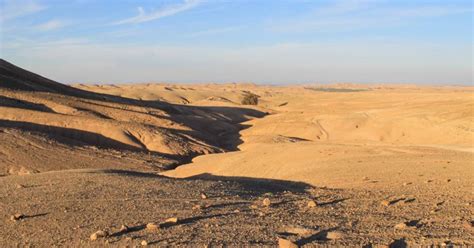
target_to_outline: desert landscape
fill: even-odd
[[[266,246],[295,247],[299,246],[380,247],[474,247],[474,96],[473,86],[431,86],[384,84],[330,84],[261,85],[247,83],[201,84],[138,83],[134,84],[61,84],[2,60],[0,65],[0,241],[3,247],[129,247],[144,246],[229,247]]]

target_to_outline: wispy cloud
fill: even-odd
[[[66,22],[59,20],[54,19],[38,25],[35,28],[40,31],[49,31],[62,28],[68,25]]]
[[[118,21],[113,23],[115,25],[129,24],[133,24],[147,22],[151,21],[165,17],[174,15],[179,13],[193,8],[199,5],[200,0],[186,0],[180,4],[176,4],[163,7],[155,11],[148,13],[142,7],[138,7],[138,15],[133,17]]]
[[[33,0],[6,0],[6,1],[3,5],[3,9],[0,13],[0,21],[5,21],[32,14],[43,10],[47,8],[47,7],[38,3]]]

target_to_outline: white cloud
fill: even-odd
[[[40,24],[36,26],[36,29],[40,31],[49,31],[65,27],[68,24],[63,21],[59,20],[53,20],[55,19],[48,21],[44,23]]]
[[[0,13],[0,19],[1,21],[5,21],[32,14],[43,10],[47,8],[47,7],[38,3],[33,0],[6,0],[2,7],[2,11]]]
[[[148,13],[141,7],[138,7],[138,15],[133,17],[118,21],[113,23],[114,25],[129,24],[133,24],[147,22],[151,21],[165,17],[174,15],[179,13],[193,8],[197,6],[200,2],[200,0],[186,0],[181,4],[177,4],[166,6],[155,11]]]

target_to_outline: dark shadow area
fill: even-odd
[[[97,117],[104,119],[110,119],[108,120],[113,119],[108,116],[103,114],[96,111],[91,110],[89,109],[83,108],[76,106],[73,107],[78,110],[83,112],[88,113]]]
[[[416,220],[412,220],[404,223],[409,227],[414,227],[418,228],[422,226],[422,223],[419,222],[422,220],[418,219]]]
[[[62,143],[73,146],[80,146],[91,145],[96,146],[102,148],[109,148],[121,150],[136,151],[140,151],[141,149],[109,138],[99,134],[76,129],[68,128],[58,127],[27,122],[4,120],[0,120],[0,127],[11,128],[15,128],[31,132],[38,132],[52,140],[56,140]]]
[[[396,240],[389,245],[389,248],[404,248],[408,247],[408,245],[405,240],[406,239],[402,238],[397,240]]]
[[[22,219],[32,218],[44,216],[48,215],[50,213],[39,213],[41,214],[28,215],[24,215]]]
[[[136,225],[138,226],[129,227],[125,230],[122,230],[114,233],[109,236],[111,237],[119,237],[126,234],[140,231],[145,229],[146,227],[146,225]]]
[[[398,199],[391,200],[389,201],[389,205],[392,205],[397,203],[401,201],[403,201],[407,198],[396,198]]]
[[[236,177],[218,176],[207,173],[204,173],[199,175],[194,176],[181,180],[199,180],[220,181],[235,182],[239,184],[244,190],[252,194],[279,193],[286,191],[294,192],[299,193],[303,193],[314,187],[309,184],[301,182],[288,181],[284,180],[270,179],[257,178],[241,177]]]
[[[0,106],[18,108],[25,109],[38,111],[52,113],[56,113],[51,109],[42,104],[39,104],[26,101],[7,97],[3,96],[0,96]]]
[[[348,198],[342,198],[344,199],[339,199],[330,201],[328,202],[324,202],[318,203],[318,206],[322,206],[333,205],[338,203],[343,202],[346,200],[348,200]]]
[[[168,178],[154,173],[147,172],[133,171],[129,170],[109,169],[102,169],[104,170],[95,171],[91,171],[87,173],[100,173],[113,174],[121,176],[137,177],[142,178]]]
[[[329,240],[327,238],[328,231],[329,232],[336,230],[336,228],[328,228],[330,229],[323,230],[316,233],[308,237],[300,239],[301,240],[296,241],[296,243],[298,246],[302,246],[313,243],[313,242],[318,241],[325,241]]]

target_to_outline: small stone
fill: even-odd
[[[160,223],[160,227],[167,227],[172,226],[178,223],[179,219],[178,221],[178,218],[174,217],[173,218],[169,218],[164,221],[165,222]]]
[[[236,209],[232,212],[235,213],[240,213],[240,210],[238,209]]]
[[[381,201],[381,205],[385,206],[389,206],[390,205],[390,201],[386,200],[382,200],[384,201]]]
[[[9,218],[13,221],[17,221],[23,219],[25,216],[22,214],[21,214],[18,213],[13,215]]]
[[[121,226],[119,231],[122,232],[127,232],[129,230],[128,226],[124,225]]]
[[[155,223],[151,222],[151,223],[146,224],[146,229],[150,231],[154,231],[159,229],[159,226]]]
[[[26,187],[20,184],[17,184],[16,187],[17,189],[24,188]]]
[[[149,243],[145,240],[141,241],[141,243],[142,246],[147,246],[148,244]]]
[[[402,230],[407,228],[407,227],[406,223],[400,223],[395,225],[395,229],[399,229]]]
[[[280,238],[278,240],[278,244],[279,248],[296,248],[299,246],[297,245],[291,241],[286,239]]]
[[[307,205],[310,209],[311,208],[317,207],[317,203],[313,200],[309,200],[311,201],[308,201]]]
[[[208,197],[205,193],[201,193],[200,197],[201,195],[201,199],[207,199]]]
[[[192,208],[192,210],[199,210],[203,207],[201,205],[197,204],[198,205],[194,205]]]
[[[90,235],[90,240],[93,241],[97,240],[99,238],[103,238],[108,236],[108,232],[100,230]]]
[[[341,239],[343,236],[344,235],[340,232],[334,231],[330,231],[332,232],[328,232],[326,235],[326,238],[332,240]]]
[[[252,206],[251,204],[249,208],[252,209],[256,209],[259,207],[257,205],[253,204]]]
[[[265,207],[269,207],[271,204],[271,202],[269,198],[265,198],[262,202],[262,205]]]
[[[173,217],[171,218],[166,219],[164,223],[171,223],[175,224],[178,223],[179,220],[177,219],[179,218]]]

